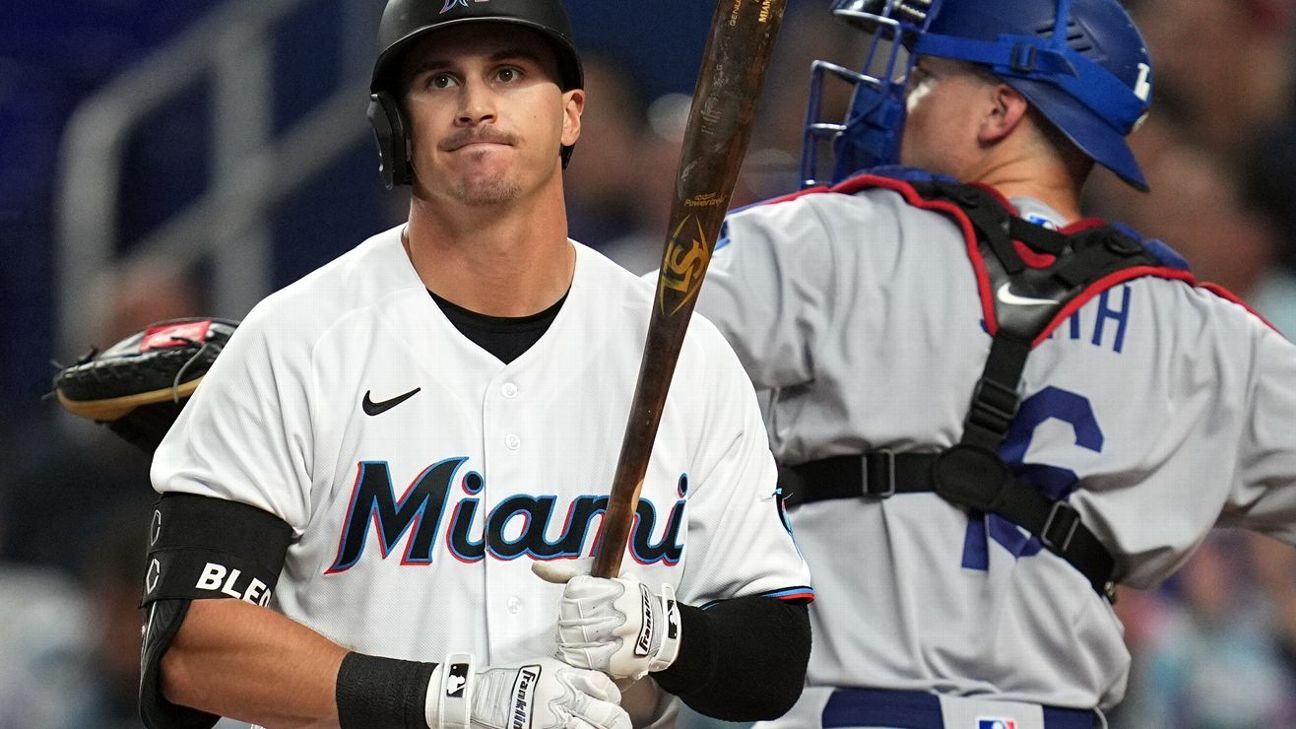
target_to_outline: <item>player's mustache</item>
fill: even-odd
[[[479,127],[477,128],[465,128],[444,139],[438,146],[442,151],[451,152],[468,145],[478,143],[489,143],[513,146],[518,142],[514,135],[492,127]]]

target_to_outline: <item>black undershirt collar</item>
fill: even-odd
[[[533,346],[545,333],[553,322],[566,300],[566,294],[551,306],[540,312],[522,317],[500,317],[481,314],[459,306],[428,290],[430,295],[450,322],[467,338],[506,364],[510,363]]]

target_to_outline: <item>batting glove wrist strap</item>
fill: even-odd
[[[663,618],[660,622],[659,638],[660,642],[650,662],[649,673],[664,670],[673,664],[679,653],[681,626],[679,611],[673,588],[670,584],[663,583],[660,595],[654,596],[658,600]]]
[[[473,655],[451,653],[437,668],[429,680],[425,713],[429,729],[506,729],[517,726],[541,729],[631,729],[630,717],[619,707],[620,693],[610,678],[597,672],[574,668],[551,658],[538,658],[521,665],[475,669]]]
[[[472,664],[475,658],[469,653],[451,653],[439,664],[429,680],[425,713],[428,726],[432,729],[471,729],[473,680]]]

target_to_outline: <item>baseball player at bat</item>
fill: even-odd
[[[846,119],[827,119],[811,105],[804,176],[809,190],[730,214],[698,308],[726,334],[758,388],[771,393],[766,418],[798,542],[815,576],[814,641],[806,691],[796,707],[771,727],[1091,729],[1124,694],[1130,659],[1113,606],[1115,584],[1151,589],[1176,572],[1214,525],[1244,527],[1296,544],[1296,348],[1226,291],[1197,282],[1172,249],[1122,226],[1080,216],[1079,191],[1096,163],[1139,190],[1147,185],[1126,141],[1148,109],[1155,74],[1141,36],[1117,0],[836,0],[831,11],[859,31],[868,64],[861,70],[818,61],[812,98],[825,98],[824,83],[850,83],[856,87]],[[833,149],[831,180],[818,184],[825,147]]]
[[[341,727],[345,729],[626,729],[632,725],[616,683],[652,689],[642,725],[673,726],[674,695],[705,714],[739,720],[777,717],[797,700],[809,651],[809,576],[780,512],[774,463],[753,389],[736,356],[712,325],[696,320],[684,344],[619,578],[599,580],[580,573],[598,541],[621,433],[632,400],[654,289],[567,235],[561,168],[578,139],[585,94],[568,16],[558,0],[388,0],[382,19],[370,110],[387,184],[413,187],[409,219],[261,302],[239,325],[156,451],[151,475],[160,497],[150,533],[141,705],[149,727],[209,727],[222,715],[270,727]]]

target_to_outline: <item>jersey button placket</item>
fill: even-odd
[[[494,490],[483,503],[489,502],[487,514],[512,495],[525,492],[532,487],[527,478],[528,467],[522,449],[526,423],[523,410],[532,405],[522,395],[522,389],[508,374],[503,373],[487,388],[484,406],[484,432],[487,436],[485,453],[492,480],[487,485],[494,484]],[[533,629],[522,593],[518,592],[518,571],[529,568],[529,559],[502,560],[489,554],[485,558],[486,581],[487,631],[489,638],[489,650],[492,654],[514,643]],[[507,531],[513,539],[512,529],[518,525],[516,517]]]
[[[515,400],[519,392],[519,387],[513,382],[509,381],[503,383],[499,389],[501,396],[507,400]],[[514,452],[518,451],[521,445],[521,439],[516,433],[510,433],[505,436],[504,443],[505,447],[510,451]]]

